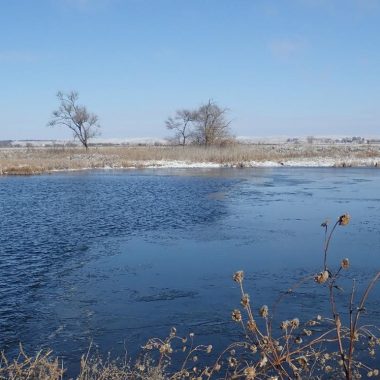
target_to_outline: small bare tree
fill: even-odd
[[[231,122],[226,119],[227,108],[220,108],[216,103],[210,100],[205,104],[201,105],[198,110],[194,112],[195,137],[198,144],[208,146],[220,143],[231,137],[230,129],[229,127]]]
[[[86,152],[88,149],[89,138],[90,139],[100,134],[98,129],[100,126],[98,123],[98,116],[87,111],[86,107],[78,104],[79,93],[75,91],[65,94],[59,90],[57,97],[60,102],[58,110],[54,111],[52,115],[52,119],[49,121],[48,126],[55,126],[59,125],[67,127],[72,130],[74,137],[78,139],[86,149]]]
[[[195,116],[194,112],[187,109],[177,110],[174,117],[169,117],[165,122],[167,129],[176,131],[176,136],[182,146],[185,146],[188,138],[192,135],[191,125],[194,120]]]

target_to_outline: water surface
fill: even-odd
[[[221,348],[241,333],[231,322],[231,310],[239,305],[239,291],[230,278],[234,271],[244,268],[247,278],[247,288],[256,307],[274,302],[280,292],[285,290],[301,277],[319,271],[322,265],[323,230],[319,225],[328,217],[333,223],[339,215],[348,211],[353,217],[349,226],[339,228],[331,245],[330,260],[337,267],[342,258],[349,256],[352,268],[347,274],[349,280],[355,278],[363,285],[380,267],[380,171],[376,169],[277,169],[188,169],[168,170],[95,171],[24,177],[0,177],[0,329],[0,346],[12,354],[20,341],[30,350],[50,346],[70,364],[76,362],[92,340],[102,352],[122,353],[125,347],[133,354],[148,337],[157,336],[164,337],[173,325],[182,333],[195,332],[200,342],[210,343]],[[325,307],[323,291],[311,282],[288,299],[281,310],[289,319],[299,313],[306,319],[321,313]],[[367,316],[372,322],[380,319],[379,293],[376,289],[371,298],[371,312]]]

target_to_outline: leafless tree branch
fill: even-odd
[[[74,138],[77,138],[88,151],[89,138],[90,139],[98,135],[100,126],[98,123],[98,116],[87,111],[86,107],[78,104],[79,94],[75,90],[67,94],[59,91],[57,97],[60,103],[58,110],[53,111],[51,120],[49,121],[48,126],[65,126],[72,130]]]

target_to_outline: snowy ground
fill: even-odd
[[[265,161],[250,161],[238,163],[224,164],[208,162],[165,161],[146,161],[144,167],[149,168],[210,168],[233,167],[313,167],[375,167],[380,166],[380,159],[367,158],[357,159],[353,159],[347,158],[341,161],[331,158],[318,157],[311,159],[305,159],[274,161],[267,160]]]

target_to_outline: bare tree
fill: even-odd
[[[215,144],[221,143],[230,137],[231,137],[230,129],[229,127],[231,122],[226,119],[227,108],[220,108],[216,103],[210,100],[205,104],[201,105],[197,111],[195,111],[194,116],[195,137],[198,144],[208,146]]]
[[[59,90],[57,97],[60,102],[58,110],[54,111],[51,119],[48,124],[50,126],[54,126],[59,125],[67,127],[72,130],[74,137],[78,139],[88,151],[88,146],[89,140],[99,134],[98,116],[87,111],[86,107],[78,104],[79,93],[75,91],[65,94]]]
[[[195,115],[194,111],[183,109],[181,110],[177,110],[174,117],[169,117],[165,122],[167,129],[176,131],[176,137],[178,138],[181,145],[185,147],[187,140],[192,134],[191,124],[194,121]]]

